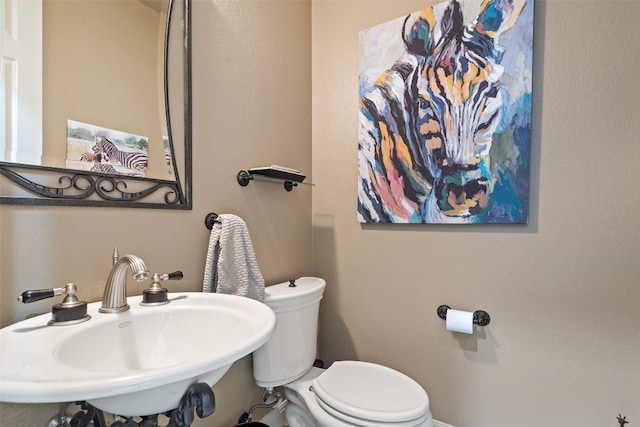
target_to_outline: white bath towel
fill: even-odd
[[[254,250],[246,224],[240,217],[232,214],[220,214],[211,231],[205,266],[203,286],[203,292],[213,292],[243,296],[262,301],[264,297],[264,280],[257,263]]]

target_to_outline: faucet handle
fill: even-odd
[[[65,288],[48,288],[50,289],[28,290],[24,292],[17,297],[18,301],[26,304],[45,299],[53,297],[53,296],[62,294],[65,290]]]
[[[65,298],[61,304],[67,307],[76,306],[78,305],[79,301],[75,294],[77,290],[77,286],[73,283],[68,283],[65,287],[34,290],[28,290],[19,295],[17,299],[21,302],[26,304],[45,299],[50,298],[57,295],[66,294]]]
[[[159,274],[161,280],[179,280],[183,279],[184,275],[183,275],[182,271],[175,271],[175,272],[163,274]],[[155,273],[153,278],[155,282]]]
[[[167,280],[181,280],[184,276],[181,271],[174,271],[176,272],[162,274],[158,273],[154,273],[152,277],[152,282],[151,286],[143,291],[143,298],[139,305],[148,306],[162,305],[169,303],[168,296],[168,290],[161,286],[160,282]]]
[[[78,299],[75,294],[77,290],[76,284],[70,283],[61,288],[57,288],[34,290],[29,290],[22,293],[18,298],[19,302],[29,303],[52,297],[56,295],[66,294],[64,299],[60,304],[55,304],[52,308],[52,320],[47,323],[50,325],[69,325],[83,322],[91,318],[87,313],[87,303]]]

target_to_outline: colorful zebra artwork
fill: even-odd
[[[531,120],[531,82],[533,22],[533,0],[451,0],[360,32],[359,124],[358,181],[358,221],[379,223],[527,223],[528,217],[529,155]]]

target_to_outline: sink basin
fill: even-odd
[[[169,294],[170,304],[158,306],[140,306],[141,296],[128,298],[131,309],[123,313],[111,314],[99,313],[100,301],[88,305],[89,321],[72,326],[46,326],[52,315],[46,314],[17,323],[0,330],[0,401],[23,403],[48,403],[85,400],[99,409],[123,416],[151,415],[168,411],[177,407],[185,391],[191,384],[204,382],[212,386],[224,375],[235,361],[253,352],[268,340],[275,328],[275,316],[272,310],[262,303],[248,298],[221,294],[189,292]]]

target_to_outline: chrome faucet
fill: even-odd
[[[143,260],[135,255],[126,255],[120,258],[115,247],[113,255],[113,266],[106,283],[101,306],[98,312],[105,313],[117,313],[129,310],[130,306],[127,302],[126,289],[126,271],[128,267],[132,270],[132,277],[137,281],[142,281],[148,278],[149,272]]]

